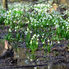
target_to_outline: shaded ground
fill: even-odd
[[[65,69],[69,68],[68,66],[69,64],[69,40],[61,40],[59,44],[57,42],[53,45],[50,53],[48,53],[46,49],[43,48],[41,43],[40,42],[39,48],[34,52],[36,53],[31,53],[31,50],[27,50],[26,47],[26,46],[25,42],[20,44],[22,46],[17,46],[18,48],[17,47],[17,52],[19,56],[20,57],[15,57],[17,56],[16,54],[14,58],[17,58],[18,59],[17,64],[11,63],[12,61],[12,59],[10,59],[0,60],[0,64],[1,62],[0,66],[12,66],[16,68],[18,68],[17,65],[20,65],[18,66],[22,68],[21,66],[25,67],[23,68],[27,67],[32,67],[45,66],[46,69],[49,65],[48,64],[49,62],[51,68],[52,67],[51,69],[55,69],[53,68],[55,65],[57,69],[58,65],[62,68],[60,68],[58,69],[63,69],[63,66],[66,67],[64,69],[67,68]],[[0,39],[3,43],[2,39],[3,40],[5,36],[6,35],[9,33],[7,32],[9,28],[8,26],[0,25]],[[1,49],[0,51],[3,52],[1,50],[3,50],[4,46],[3,47],[4,43],[1,48],[1,46],[0,44]]]

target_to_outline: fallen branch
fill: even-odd
[[[48,64],[42,64],[38,65],[33,65],[21,66],[10,66],[0,67],[0,69],[8,68],[12,68],[10,69],[15,68],[22,68],[33,67],[39,67],[44,66],[48,66]]]

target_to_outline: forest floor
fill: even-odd
[[[69,69],[69,38],[68,40],[64,39],[65,40],[60,40],[60,42],[59,43],[55,41],[52,42],[54,43],[51,49],[50,53],[48,52],[46,48],[45,49],[42,47],[42,43],[39,43],[38,49],[32,54],[30,49],[29,51],[26,47],[26,46],[25,42],[18,43],[17,41],[17,45],[16,43],[17,47],[18,48],[22,48],[24,49],[20,51],[19,49],[20,53],[19,51],[20,57],[19,59],[18,57],[18,62],[21,62],[22,65],[22,62],[20,61],[24,60],[22,58],[26,59],[24,57],[25,55],[27,59],[28,58],[26,54],[30,54],[29,57],[30,57],[28,62],[29,62],[28,66],[25,67],[31,67],[31,64],[33,68],[34,67],[36,67],[38,64],[38,66],[48,64],[46,63],[51,63],[53,65],[57,65],[62,64],[64,67],[64,64],[66,68],[67,69],[67,65]],[[0,41],[3,41],[6,35],[8,35],[9,26],[1,25],[0,26]],[[14,46],[15,44],[15,42],[11,44]],[[22,52],[24,53],[23,57],[21,53]],[[32,61],[30,61],[31,57],[33,58]],[[9,59],[5,60],[3,61],[7,61],[7,60],[10,61]],[[13,32],[11,32],[15,34],[17,33]],[[65,68],[61,68],[61,69],[65,69]],[[8,64],[10,65],[11,62]],[[33,66],[32,64],[33,64],[35,65]],[[24,61],[25,63],[25,60]]]
[[[36,50],[34,54],[35,55],[35,59],[31,62],[33,63],[36,63],[37,66],[37,59],[39,59],[39,62],[38,60],[39,64],[51,63],[51,61],[54,65],[57,64],[69,64],[69,40],[61,40],[59,44],[57,43],[56,43],[53,45],[50,53],[46,52],[45,48],[44,50],[41,44],[40,43],[40,47]],[[7,36],[8,32],[9,27],[8,26],[0,25],[0,40],[3,40],[6,34]],[[22,43],[22,47],[25,47],[27,45],[24,43]],[[32,51],[28,50],[29,53],[32,53],[30,52]],[[27,52],[27,48],[26,51],[24,52]]]

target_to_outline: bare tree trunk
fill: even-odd
[[[8,10],[8,4],[7,0],[3,0],[3,8],[7,10]]]
[[[39,1],[37,0],[30,0],[33,1]]]

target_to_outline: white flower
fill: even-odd
[[[39,37],[39,34],[36,36]]]
[[[44,37],[43,35],[42,38]]]
[[[30,59],[30,61],[33,61],[33,59]]]
[[[15,30],[16,32],[16,29]]]
[[[11,12],[11,10],[8,11]]]
[[[54,24],[56,24],[55,22]]]
[[[64,29],[64,26],[61,27]]]
[[[34,38],[36,35],[37,34],[34,34]]]
[[[19,27],[17,26],[14,28],[17,29]]]
[[[38,42],[35,43],[38,44]]]
[[[30,38],[33,40],[35,38]]]
[[[36,24],[35,25],[36,27]]]
[[[10,28],[9,31],[10,32],[12,32]]]
[[[44,44],[45,44],[45,42],[41,42]]]
[[[60,25],[56,24],[56,28],[60,27],[58,26]]]
[[[51,40],[50,46],[53,44]]]
[[[32,40],[31,39],[30,44],[32,44]]]
[[[29,28],[27,28],[27,31],[29,31]]]
[[[38,38],[37,41],[39,40]]]
[[[40,26],[43,27],[43,25]]]
[[[32,31],[29,32],[32,33]]]
[[[47,41],[49,42],[51,40],[48,39]]]
[[[14,9],[14,10],[18,11],[18,8]]]
[[[45,33],[41,34],[44,35],[44,34]]]
[[[28,31],[23,32],[25,33],[26,36],[28,32]]]
[[[18,18],[17,18],[18,20],[20,19]]]
[[[61,41],[58,41],[58,45],[60,42]]]
[[[47,25],[49,25],[48,22]]]
[[[34,69],[37,69],[37,67],[34,67]]]
[[[27,59],[26,61],[25,59],[25,63],[28,63]]]

